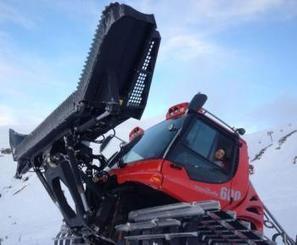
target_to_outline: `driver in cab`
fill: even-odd
[[[218,166],[222,168],[225,168],[224,158],[226,154],[224,149],[220,148],[218,149],[217,149],[214,155],[214,160],[213,162]]]

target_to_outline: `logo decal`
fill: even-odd
[[[237,201],[241,199],[241,192],[237,190],[231,189],[226,187],[222,187],[220,191],[220,198],[223,200],[229,201],[232,200]]]

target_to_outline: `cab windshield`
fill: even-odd
[[[175,136],[180,128],[184,118],[166,120],[148,129],[144,133],[138,141],[122,158],[122,163],[129,163],[146,159],[157,159],[162,158],[164,153],[168,146]]]

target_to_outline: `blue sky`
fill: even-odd
[[[185,2],[174,0],[131,0],[122,2],[146,13],[154,13],[162,39],[158,60],[147,107],[143,118],[146,119],[164,114],[169,106],[181,102],[190,100],[194,94],[200,91],[208,94],[207,108],[232,125],[246,128],[251,132],[281,124],[297,122],[297,44],[297,0],[189,0]],[[10,0],[0,0],[0,126],[9,126],[19,128],[33,128],[39,123],[73,91],[79,78],[94,32],[102,11],[109,1],[88,1]]]

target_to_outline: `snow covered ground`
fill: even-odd
[[[260,132],[249,135],[245,137],[249,145],[250,159],[254,159],[256,154],[258,159],[252,162],[255,167],[255,173],[251,178],[261,198],[289,234],[294,238],[297,233],[297,226],[295,220],[297,216],[297,147],[297,125],[293,125],[289,124],[279,128]],[[49,244],[53,244],[53,239],[60,228],[62,217],[50,199],[34,173],[27,173],[21,181],[13,178],[15,172],[16,166],[12,159],[11,155],[0,155],[0,245],[9,245],[22,244],[29,245],[40,244],[44,245]],[[132,129],[136,124],[146,128],[151,124],[161,119],[157,118],[148,122],[140,124],[135,121],[130,121],[120,130],[119,135],[127,139],[128,132],[127,128]],[[6,128],[0,128],[0,149],[4,147],[8,147],[8,137]],[[273,130],[272,138],[266,133]],[[257,154],[265,149],[263,154]]]
[[[50,199],[45,190],[41,185],[37,177],[34,173],[28,173],[20,180],[13,178],[16,168],[16,164],[12,159],[12,155],[2,155],[0,158],[0,238],[0,244],[12,244],[10,245],[21,244],[31,245],[40,244],[53,244],[53,238],[60,228],[61,222],[61,216],[57,209]],[[0,148],[8,146],[8,139],[7,130],[0,128],[0,139],[1,143]]]
[[[267,207],[273,214],[291,237],[295,238],[297,231],[297,225],[296,221],[297,215],[297,135],[297,125],[288,124],[273,130],[262,131],[245,137],[249,145],[250,158],[251,160],[264,149],[266,149],[262,155],[258,157],[259,159],[252,162],[255,167],[255,173],[251,178],[252,182],[261,198]],[[272,139],[267,133],[272,132]]]

